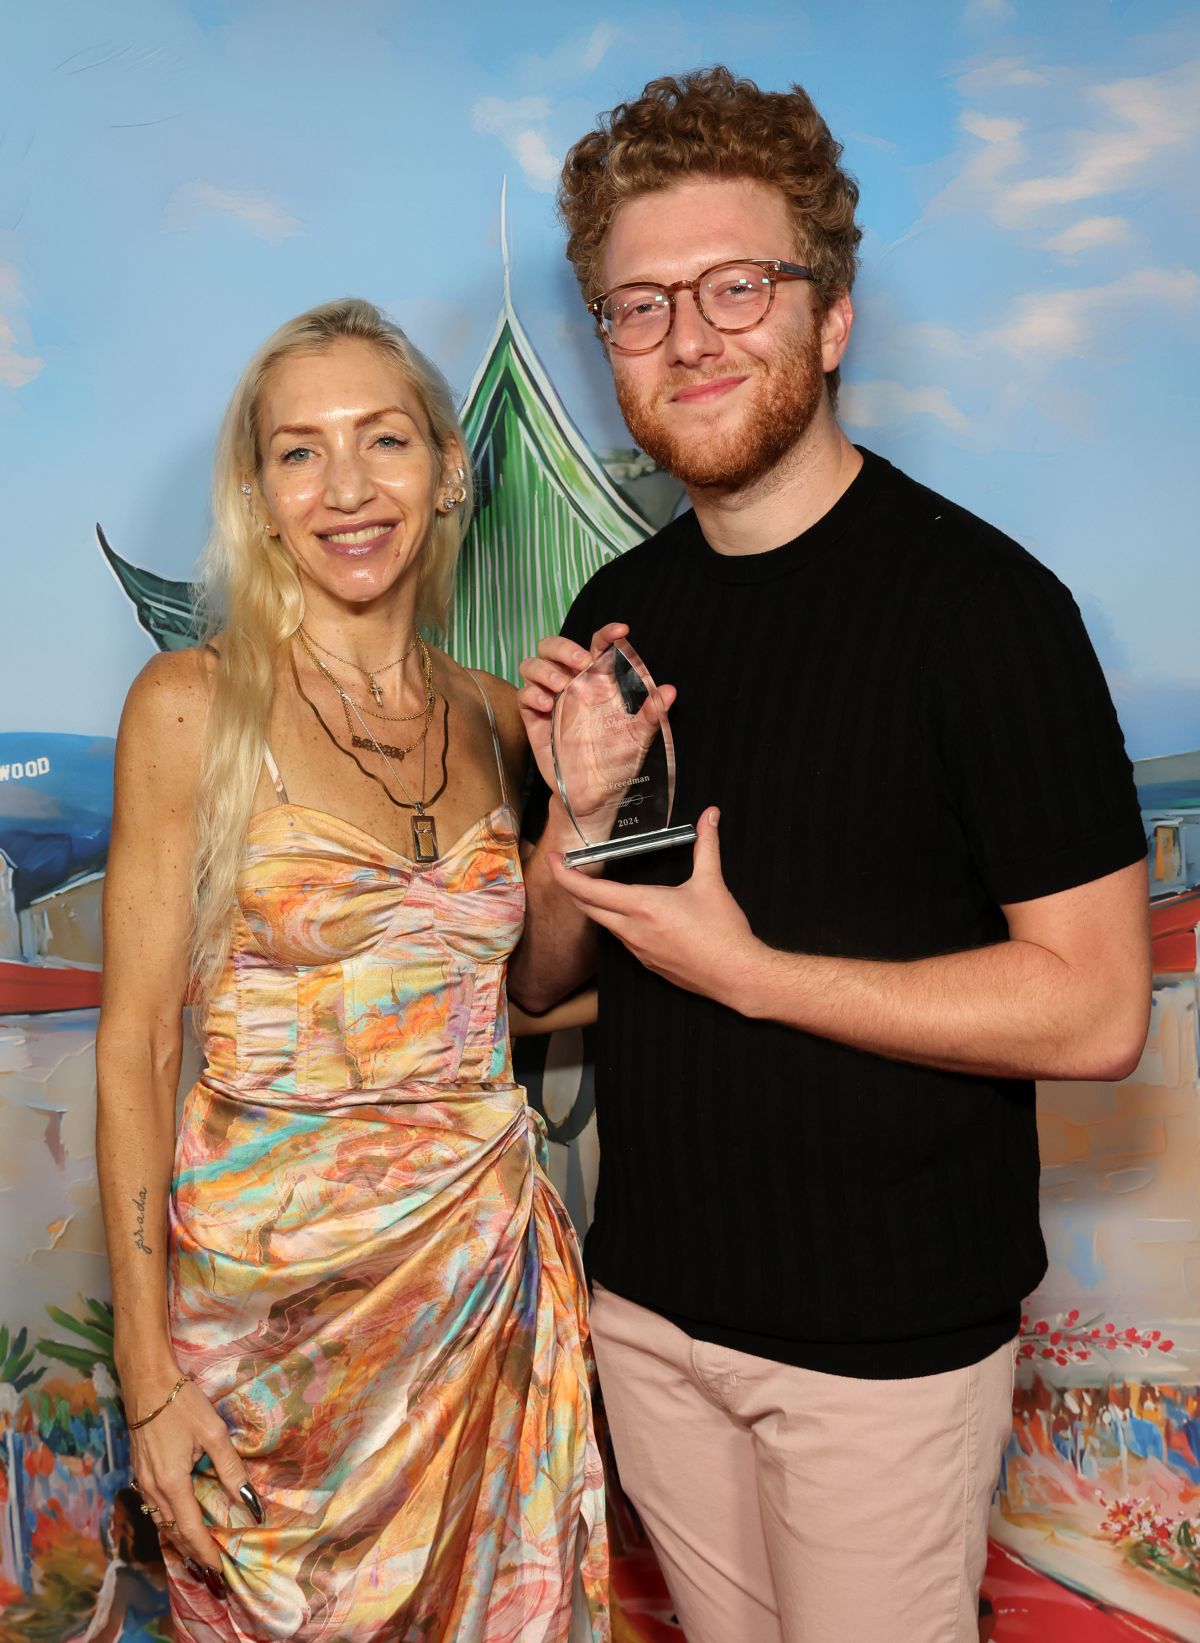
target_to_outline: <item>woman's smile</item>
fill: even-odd
[[[361,526],[314,533],[329,551],[345,557],[360,557],[390,546],[396,526],[396,521],[383,521]]]

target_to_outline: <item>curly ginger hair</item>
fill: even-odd
[[[567,254],[586,300],[603,290],[601,266],[605,246],[617,209],[630,199],[695,178],[751,178],[782,192],[795,230],[796,252],[812,270],[819,312],[854,285],[861,231],[854,218],[860,192],[856,181],[841,165],[842,148],[802,87],[794,84],[789,92],[767,92],[721,65],[648,81],[639,98],[617,105],[571,148],[564,163],[558,197],[559,213],[568,231]],[[836,371],[829,385],[836,392]]]

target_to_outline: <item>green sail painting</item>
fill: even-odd
[[[448,649],[458,660],[516,682],[519,660],[535,651],[539,638],[557,632],[575,595],[600,566],[651,534],[656,526],[619,491],[573,424],[517,319],[505,281],[505,299],[493,338],[466,398],[462,417],[479,489],[477,510],[462,550]]]
[[[490,671],[517,683],[520,659],[534,652],[539,638],[557,632],[576,593],[599,566],[645,538],[663,522],[680,491],[662,488],[663,475],[652,476],[644,512],[616,484],[573,423],[519,323],[511,301],[506,272],[505,295],[496,329],[463,404],[462,420],[478,484],[477,507],[460,555],[457,588],[446,648],[460,663]],[[195,642],[198,626],[192,587],[130,564],[117,554],[97,525],[100,548],[145,628],[161,649],[178,650]],[[629,451],[609,464],[618,472],[629,472]],[[639,458],[643,470],[654,466]]]
[[[126,562],[110,545],[101,526],[95,527],[100,548],[118,583],[134,605],[139,623],[151,635],[161,650],[181,650],[195,643],[198,633],[198,623],[194,590],[190,583],[171,580]]]

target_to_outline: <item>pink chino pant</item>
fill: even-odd
[[[987,1518],[1011,1421],[1014,1357],[1011,1343],[966,1369],[906,1380],[865,1380],[808,1371],[693,1339],[659,1316],[596,1285],[591,1317],[595,1353],[622,1485],[640,1514],[665,1576],[688,1643],[977,1643],[978,1595],[986,1558]]]

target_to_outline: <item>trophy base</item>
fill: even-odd
[[[694,842],[697,836],[695,826],[685,824],[666,828],[623,839],[614,839],[564,852],[563,861],[567,867],[576,867],[590,863],[631,856],[663,849],[680,844]]]

